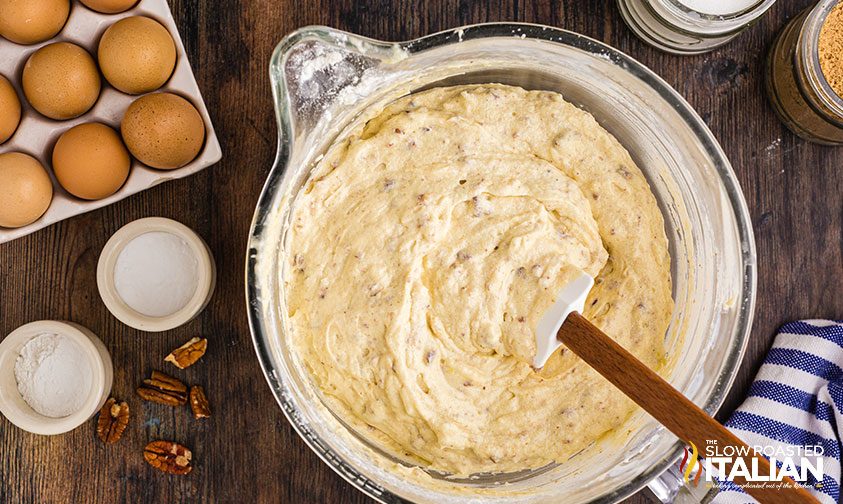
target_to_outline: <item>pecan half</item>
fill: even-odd
[[[151,378],[144,380],[142,385],[137,389],[137,393],[142,399],[170,406],[181,406],[187,403],[187,386],[177,379],[153,370]]]
[[[195,419],[207,418],[211,416],[211,412],[207,398],[202,387],[197,385],[191,387],[189,395],[190,405]]]
[[[182,382],[176,378],[170,376],[158,371],[153,370],[151,374],[151,378],[144,380],[144,384],[150,386],[158,388],[162,390],[175,392],[178,393],[187,393],[187,386]]]
[[[200,359],[205,353],[207,349],[207,339],[203,338],[195,337],[170,353],[165,359],[166,362],[170,362],[180,369],[184,369],[192,365]]]
[[[187,448],[177,443],[170,441],[159,440],[149,443],[144,449],[144,459],[153,467],[165,473],[177,475],[186,475],[192,471],[191,461],[192,457],[191,451]]]
[[[114,398],[109,398],[100,410],[96,430],[97,435],[104,443],[113,444],[120,440],[128,424],[130,411],[127,402],[122,402],[118,404]]]

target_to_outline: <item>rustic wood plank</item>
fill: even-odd
[[[571,29],[614,45],[657,71],[699,111],[725,149],[742,183],[755,226],[760,268],[758,305],[752,337],[744,364],[721,417],[736,407],[761,362],[778,324],[795,318],[843,316],[841,232],[843,221],[843,150],[808,144],[792,135],[778,122],[762,91],[762,61],[768,45],[785,20],[811,2],[805,0],[778,2],[762,20],[728,46],[706,55],[687,57],[667,55],[645,45],[624,26],[614,1],[568,2],[541,0],[428,0],[308,1],[278,0],[171,0],[171,6],[224,151],[223,162],[193,177],[162,185],[106,208],[65,221],[33,235],[0,246],[0,335],[34,319],[55,318],[74,320],[99,333],[115,360],[114,394],[131,402],[134,419],[122,442],[105,448],[95,437],[93,423],[66,435],[48,438],[28,434],[0,419],[0,502],[369,502],[322,464],[292,430],[277,407],[255,360],[246,320],[242,270],[248,229],[255,202],[274,155],[276,136],[266,66],[273,47],[285,33],[307,24],[326,24],[381,39],[407,39],[469,23],[512,20],[543,23]],[[121,324],[106,311],[96,292],[95,267],[100,248],[115,230],[134,219],[157,215],[174,218],[192,227],[208,241],[218,264],[219,278],[216,294],[204,314],[186,326],[160,335],[144,335]],[[215,416],[203,422],[193,420],[187,409],[178,411],[137,401],[132,389],[152,368],[165,368],[162,359],[170,350],[197,333],[209,337],[211,347],[201,363],[177,375],[206,388]],[[172,438],[195,449],[196,471],[187,478],[166,477],[145,465],[140,454],[147,439]],[[645,502],[637,495],[628,502]]]

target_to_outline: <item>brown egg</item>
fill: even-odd
[[[124,183],[128,177],[131,161],[128,152],[116,131],[102,123],[88,123],[75,126],[62,134],[54,147],[52,158],[53,171],[60,185],[72,195],[88,200],[102,199],[115,193]]]
[[[52,119],[63,120],[76,117],[88,111],[98,99],[101,85],[99,74],[93,59],[84,49],[74,44],[65,42],[58,42],[44,46],[30,56],[25,65],[22,76],[23,91],[28,101],[38,112]]]
[[[111,14],[123,12],[134,6],[139,0],[80,0],[84,5],[91,9],[102,13]]]
[[[0,74],[0,145],[8,140],[15,132],[19,124],[21,116],[21,105],[19,99],[15,90],[11,83],[4,77]]]
[[[53,37],[62,29],[66,22],[69,14],[70,0],[0,0],[0,35],[13,42],[27,45],[45,41]]]
[[[53,193],[52,183],[41,163],[29,155],[17,152],[0,154],[0,227],[13,228],[25,226],[38,220],[46,211],[50,205]]]
[[[176,61],[176,48],[172,37],[165,27],[156,21],[147,17],[135,16],[120,20],[106,30],[99,43],[98,56],[100,67],[106,80],[119,90],[129,94],[140,94],[156,90],[166,83],[173,71]]]
[[[204,123],[199,113],[193,105],[185,99],[170,93],[155,93],[140,97],[129,106],[121,122],[121,132],[126,145],[134,157],[148,166],[161,169],[174,169],[184,166],[195,158],[203,146],[205,131]]]

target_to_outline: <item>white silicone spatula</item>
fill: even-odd
[[[615,342],[581,315],[586,298],[594,283],[589,275],[582,273],[560,292],[555,303],[539,321],[536,328],[537,354],[534,360],[534,368],[542,368],[549,357],[563,344],[619,389],[669,430],[686,443],[693,443],[700,451],[713,441],[721,448],[733,445],[739,454],[744,450],[751,455],[743,458],[748,467],[757,467],[760,475],[770,475],[770,466],[766,458],[757,454],[723,426],[693,403],[652,370]],[[734,483],[744,487],[745,491],[762,503],[783,504],[816,503],[815,498],[806,489],[799,487],[788,477],[783,480],[787,484],[755,482],[747,487],[745,478],[736,477]],[[730,473],[732,464],[726,465],[726,474]]]

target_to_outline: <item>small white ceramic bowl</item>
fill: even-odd
[[[110,354],[99,338],[90,330],[75,323],[56,321],[38,321],[23,325],[8,335],[0,344],[0,412],[15,425],[24,430],[41,435],[55,435],[70,431],[86,422],[101,408],[110,394],[113,378],[113,369]],[[70,338],[79,345],[89,362],[92,372],[92,383],[84,404],[78,411],[65,417],[55,418],[41,415],[29,406],[20,394],[16,381],[14,369],[16,361],[23,347],[33,338],[43,334],[60,334]]]
[[[167,218],[151,217],[133,221],[119,229],[109,240],[104,247],[99,258],[97,270],[97,282],[100,295],[106,306],[113,315],[128,326],[147,332],[161,332],[176,328],[188,322],[198,315],[208,304],[215,288],[216,278],[216,270],[212,254],[206,243],[193,230],[178,222]],[[152,317],[132,309],[118,294],[115,284],[114,271],[116,262],[124,247],[135,238],[148,232],[166,232],[180,237],[187,243],[195,255],[198,266],[198,279],[197,288],[193,296],[183,308],[170,315],[163,317]]]

